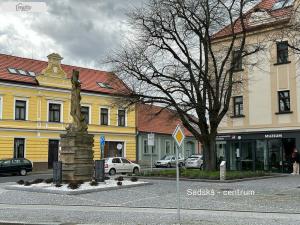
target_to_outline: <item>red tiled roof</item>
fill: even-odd
[[[277,1],[278,0],[263,0],[255,6],[245,14],[246,16],[244,22],[246,31],[251,31],[268,26],[285,22],[287,22],[290,20],[293,9],[293,6],[291,6],[274,10],[272,10],[273,6]],[[230,25],[227,26],[223,29],[222,29],[213,35],[213,39],[217,39],[226,37],[232,35],[233,33],[236,34],[241,33],[243,30],[240,19],[237,19],[234,25],[234,30],[232,33],[232,26]],[[260,24],[256,24],[256,25],[250,23],[250,19],[253,12],[257,12],[255,11],[262,11],[267,12],[270,17],[270,20],[267,20]]]
[[[62,68],[66,73],[68,78],[71,78],[72,74],[72,70],[75,69],[79,71],[79,79],[81,83],[81,90],[86,91],[97,92],[105,94],[129,94],[130,90],[124,83],[124,82],[115,75],[113,73],[80,67],[62,64]],[[18,75],[12,74],[8,72],[8,68],[24,69],[23,70],[35,72],[36,74],[40,74],[42,70],[46,68],[49,62],[32,59],[25,58],[3,54],[0,54],[0,80],[25,83],[31,85],[38,85],[38,82],[35,77],[23,75]],[[103,88],[98,85],[97,82],[107,83],[113,88],[111,89]]]
[[[175,112],[158,106],[143,104],[138,104],[137,107],[137,128],[139,132],[145,132],[150,133],[150,132],[162,134],[173,134],[174,131],[177,125],[178,124],[182,124],[182,123],[178,116]],[[193,136],[191,132],[190,132],[185,128],[184,127],[184,132],[185,136]]]

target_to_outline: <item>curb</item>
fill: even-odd
[[[259,177],[254,177],[238,179],[230,180],[223,180],[225,181],[219,180],[201,179],[182,178],[180,178],[180,181],[188,181],[199,182],[218,183],[231,183],[247,181],[257,180],[274,178],[283,177],[287,176],[289,175],[282,174],[280,175],[265,176]],[[161,180],[176,181],[176,178],[170,177],[162,177],[140,176],[136,176],[140,179],[155,180]],[[128,178],[127,176],[126,178]]]
[[[48,190],[34,187],[28,188],[22,187],[5,186],[4,189],[9,190],[14,190],[31,192],[42,193],[58,194],[65,195],[74,195],[90,193],[97,192],[115,190],[129,188],[142,186],[151,185],[154,183],[146,182],[148,183],[135,184],[123,186],[108,187],[104,188],[99,188],[84,190],[74,190],[67,192],[69,191],[53,190]]]

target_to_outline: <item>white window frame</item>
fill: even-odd
[[[99,125],[106,126],[110,126],[110,107],[104,106],[100,106],[99,109]],[[101,122],[101,111],[102,107],[104,109],[108,109],[108,125],[102,125]]]
[[[25,121],[29,120],[28,119],[28,117],[29,111],[28,113],[29,109],[29,100],[30,99],[26,98],[15,97],[14,100],[13,112],[13,116],[14,120],[16,120],[15,116],[15,112],[16,102],[18,100],[22,101],[26,101],[26,110]]]
[[[123,127],[127,127],[127,109],[119,108],[117,110],[117,126],[119,126],[119,122],[118,115],[119,110],[124,110],[125,112],[125,126]],[[120,127],[122,127],[121,125]]]
[[[3,107],[3,98],[4,97],[0,96],[0,119],[2,119]]]
[[[63,106],[63,102],[61,101],[52,100],[48,100],[47,103],[47,122],[50,123],[56,123],[58,122],[50,122],[49,119],[49,104],[59,104],[61,105],[60,110],[60,121],[59,123],[63,123],[64,119],[63,121],[63,112],[64,112],[63,108],[64,110]]]
[[[90,104],[81,104],[81,107],[88,107],[89,109],[89,123],[87,124],[92,124],[92,118],[91,116],[92,114],[91,115],[92,107]]]
[[[172,146],[171,148],[172,144],[171,146],[171,141],[169,140],[165,140],[165,152],[166,154],[171,154],[171,152]],[[169,153],[167,153],[166,149],[167,150],[166,146],[167,148],[167,141],[169,144],[169,148],[170,146]]]

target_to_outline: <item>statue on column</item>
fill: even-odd
[[[70,113],[73,119],[73,121],[67,128],[67,132],[84,132],[86,133],[88,128],[85,120],[84,117],[81,112],[81,103],[80,105],[81,97],[80,93],[81,89],[81,85],[79,79],[79,71],[75,70],[73,70],[71,81],[72,82],[71,101],[71,111]]]

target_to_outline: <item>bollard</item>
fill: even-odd
[[[100,182],[104,182],[105,180],[105,171],[104,164],[105,166],[105,161],[104,159],[102,160],[95,160],[95,181]]]
[[[62,161],[55,161],[57,162],[53,162],[53,183],[58,184],[60,184],[62,181]]]
[[[220,165],[220,180],[224,181],[225,179],[226,181],[226,161],[222,161]]]

